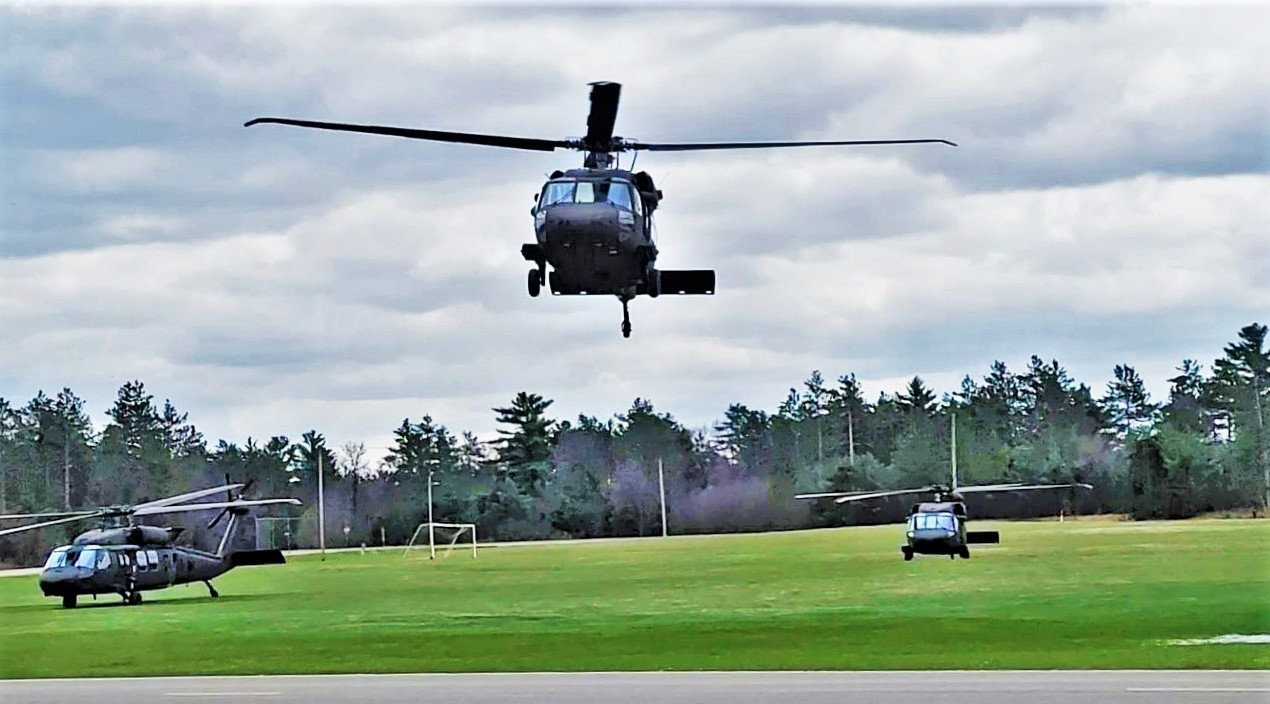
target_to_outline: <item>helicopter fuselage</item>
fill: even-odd
[[[966,529],[967,516],[964,503],[959,500],[915,503],[906,522],[906,544],[900,547],[905,560],[911,560],[915,554],[959,556],[966,559],[970,558],[969,545],[979,543],[999,543],[999,534],[994,531],[971,532]]]
[[[283,564],[285,559],[280,550],[235,551],[226,549],[237,523],[237,515],[232,515],[216,554],[171,543],[181,530],[151,526],[126,526],[85,531],[69,545],[56,548],[49,555],[39,577],[39,586],[45,597],[61,597],[64,607],[74,608],[80,595],[120,594],[126,604],[139,604],[141,592],[196,582],[205,582],[212,597],[219,596],[210,581],[237,566]]]
[[[712,270],[661,271],[655,267],[658,251],[652,237],[652,215],[663,195],[646,172],[635,173],[617,169],[584,168],[555,173],[535,197],[535,205],[530,211],[535,223],[535,242],[522,246],[522,256],[536,266],[528,272],[529,295],[536,297],[545,284],[553,295],[615,295],[625,304],[639,295],[682,294],[714,294],[715,275]],[[629,335],[629,321],[624,319],[623,332]]]

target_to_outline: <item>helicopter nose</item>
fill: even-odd
[[[40,587],[45,596],[60,596],[66,593],[73,593],[73,585],[81,576],[81,569],[71,566],[66,566],[47,569],[41,572],[39,579]]]

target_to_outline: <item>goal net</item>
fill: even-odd
[[[465,523],[460,524],[446,523],[421,523],[417,527],[403,552],[403,557],[408,556],[411,550],[427,546],[430,560],[435,558],[438,546],[442,547],[444,557],[448,557],[450,553],[465,535],[470,539],[472,558],[476,557],[477,548],[476,528],[475,524]]]
[[[300,538],[298,534],[301,519],[297,517],[255,517],[256,549],[271,549],[294,550]]]

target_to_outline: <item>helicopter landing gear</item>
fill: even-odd
[[[967,546],[962,546],[959,551],[960,557],[964,559],[970,559],[970,552]]]
[[[142,597],[139,591],[129,591],[124,596],[124,604],[132,606],[139,605],[142,601]]]
[[[528,273],[528,292],[531,297],[538,297],[545,277],[540,269],[530,269]]]
[[[901,547],[903,557],[905,561],[911,561],[914,556],[914,552],[912,547],[907,545]]]
[[[623,320],[621,330],[624,338],[629,338],[631,334],[632,328],[630,321],[628,306],[629,299],[623,297],[621,299],[623,310]]]
[[[651,298],[655,298],[659,296],[661,291],[660,271],[658,270],[651,263],[647,266],[646,275],[646,289],[647,293]]]
[[[68,609],[72,609],[76,607],[77,603],[77,595],[73,594],[68,594],[62,596],[62,607]]]
[[[210,597],[214,599],[219,597],[219,593],[217,591],[213,586],[209,580],[204,582],[208,588]]]

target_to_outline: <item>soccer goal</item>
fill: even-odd
[[[273,549],[294,550],[299,539],[300,517],[295,517],[254,517],[255,527],[256,549]]]
[[[421,523],[417,527],[403,553],[403,557],[407,556],[412,548],[423,546],[419,535],[424,534],[429,550],[430,559],[435,559],[438,543],[444,546],[443,556],[447,558],[465,532],[470,535],[472,556],[475,559],[477,552],[476,524]]]

